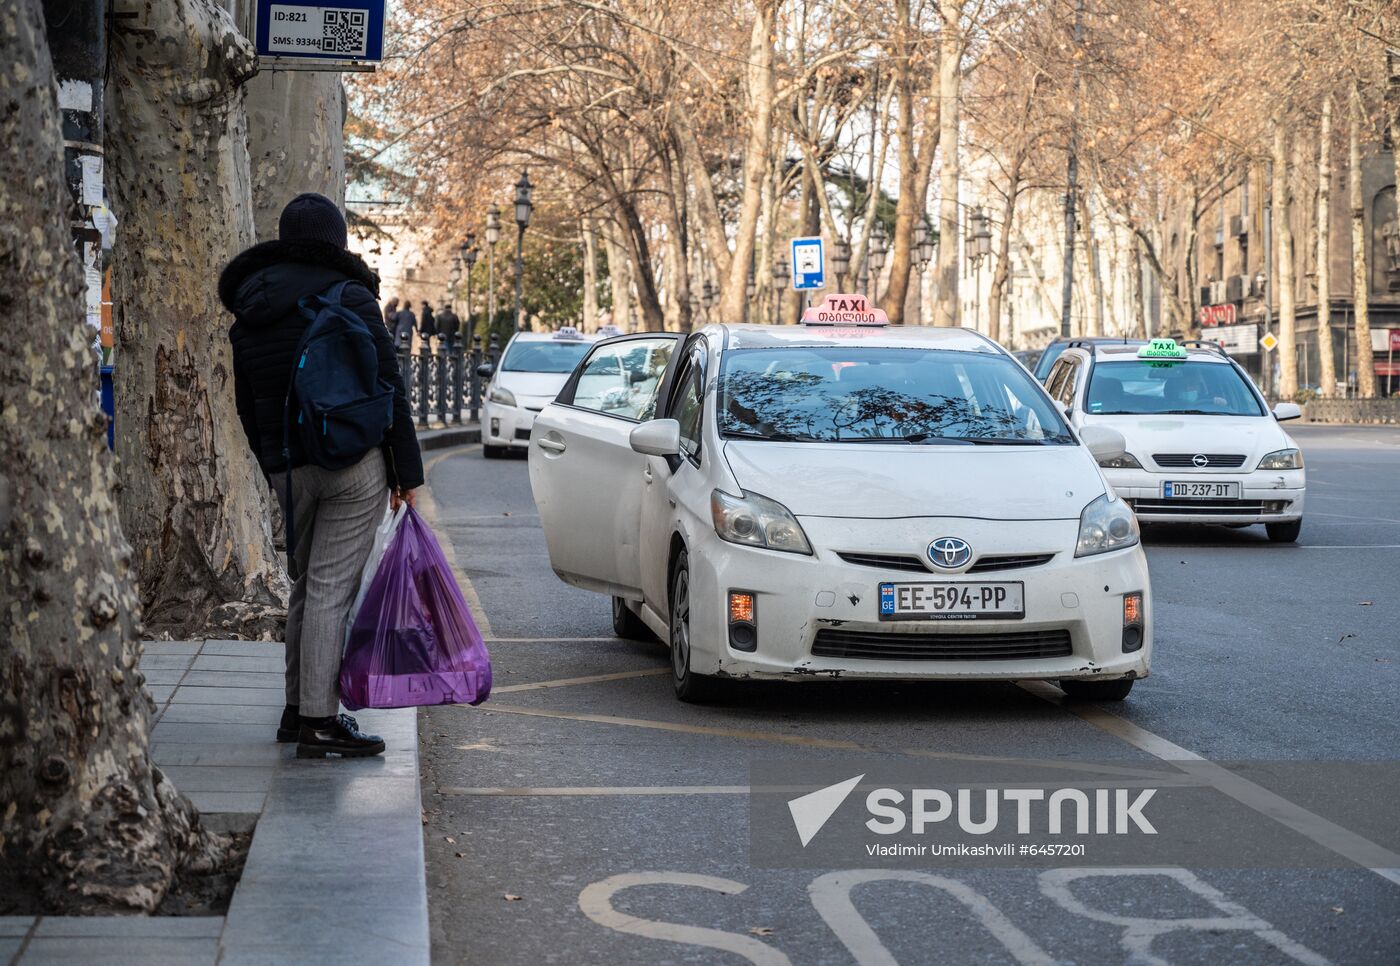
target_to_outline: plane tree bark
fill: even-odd
[[[16,0],[0,33],[0,104],[0,136],[8,147],[0,163],[0,372],[0,684],[0,894],[35,894],[46,913],[149,912],[160,902],[178,868],[209,868],[224,858],[225,840],[204,830],[193,809],[149,758],[149,701],[137,666],[141,625],[130,549],[122,535],[113,494],[112,459],[104,447],[105,422],[94,406],[93,331],[85,325],[80,272],[69,238],[70,199],[63,178],[63,154],[54,83],[38,0]]]
[[[229,636],[276,636],[285,620],[286,576],[273,548],[264,482],[249,452],[235,409],[226,315],[217,300],[215,280],[220,267],[254,240],[245,111],[239,86],[253,74],[254,53],[225,10],[209,0],[116,0],[113,34],[107,152],[108,186],[120,221],[113,275],[114,329],[117,347],[116,428],[122,525],[137,551],[135,571],[150,627],[188,634],[208,628]]]

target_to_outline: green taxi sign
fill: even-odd
[[[1186,359],[1187,355],[1186,351],[1171,338],[1153,338],[1148,344],[1141,347],[1137,354],[1139,358],[1152,362],[1168,364]]]

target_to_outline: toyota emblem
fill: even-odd
[[[957,569],[966,565],[972,559],[972,549],[969,543],[961,538],[951,537],[941,537],[932,541],[928,549],[929,560],[937,567],[945,569]]]
[[[1209,461],[1208,457],[1202,454],[1197,454],[1192,457],[1192,464],[1200,469],[1209,465]]]

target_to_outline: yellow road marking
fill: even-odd
[[[450,786],[438,788],[440,794],[467,796],[521,796],[568,797],[703,795],[746,795],[752,790],[748,785],[729,786],[623,786],[503,787],[468,787]]]
[[[445,538],[439,539],[439,543],[467,603],[478,629],[486,640],[490,641],[494,636],[483,605],[472,583],[458,563],[451,541]],[[418,491],[417,508],[420,513],[436,530],[437,510],[431,487],[431,474],[436,465],[445,459],[478,449],[480,444],[470,444],[465,446],[449,448],[426,462],[424,467],[425,485]]]
[[[816,738],[797,735],[699,725],[693,725],[616,716],[555,711],[550,710],[488,704],[479,709],[491,712],[597,723],[664,731],[707,735],[745,740],[762,741],[811,747],[857,751],[873,750],[854,742],[845,740]]]
[[[492,687],[492,694],[544,689],[548,689],[666,674],[671,673],[669,668],[661,667],[577,677],[496,687]]]

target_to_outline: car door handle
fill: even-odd
[[[567,448],[564,441],[546,436],[538,438],[538,444],[541,449],[551,452],[558,453],[563,453]]]

